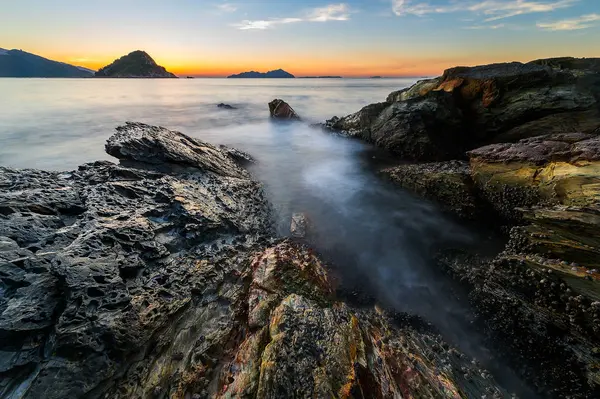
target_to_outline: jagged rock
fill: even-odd
[[[469,152],[470,163],[474,180],[492,205],[506,217],[518,219],[521,213],[517,208],[543,204],[560,204],[568,206],[590,206],[598,203],[600,199],[600,136],[577,133],[546,135],[522,140],[516,143],[507,143],[490,145]]]
[[[398,185],[420,196],[437,202],[445,210],[462,218],[476,220],[485,210],[485,204],[480,199],[471,177],[471,173],[468,162],[463,161],[447,161],[447,162],[416,164],[404,164],[383,170],[379,172]]]
[[[161,127],[129,122],[125,125],[117,128],[117,133],[109,138],[105,147],[107,153],[119,159],[130,161],[136,161],[151,164],[171,164],[192,167],[213,172],[225,176],[241,178],[248,178],[248,173],[237,165],[229,152],[225,152],[210,144],[196,140],[179,132],[173,131]]]
[[[471,299],[479,311],[482,322],[494,333],[494,339],[502,350],[508,349],[506,356],[517,364],[527,364],[525,374],[549,397],[595,397],[600,393],[600,373],[594,351],[600,344],[600,311],[592,305],[600,298],[600,190],[600,136],[573,132],[569,134],[553,134],[524,139],[516,143],[493,144],[469,152],[472,176],[480,194],[501,214],[517,226],[512,228],[506,250],[491,263],[470,261],[466,259],[444,263],[461,280],[470,282],[472,286]],[[557,364],[555,359],[563,359],[563,364]]]
[[[8,398],[93,398],[286,397],[357,396],[361,392],[374,392],[383,397],[480,397],[484,395],[507,396],[497,383],[467,357],[430,349],[443,346],[442,338],[432,332],[390,319],[384,312],[371,309],[354,309],[336,299],[334,287],[322,262],[309,248],[273,238],[269,207],[258,184],[235,161],[230,152],[164,128],[129,123],[108,140],[106,150],[121,160],[120,166],[106,161],[82,165],[78,170],[66,173],[0,168],[0,396]]]
[[[570,279],[552,267],[556,263],[541,260],[539,256],[513,255],[502,255],[492,261],[465,256],[443,256],[440,263],[459,279],[472,287],[469,297],[477,311],[480,324],[486,327],[490,341],[497,352],[510,364],[519,369],[521,375],[536,387],[541,397],[561,398],[566,397],[581,398],[596,397],[600,392],[600,378],[595,351],[600,341],[598,326],[593,320],[598,318],[598,310],[593,307],[589,297],[583,297],[568,284]]]
[[[223,103],[219,103],[217,106],[218,108],[232,110],[238,109],[237,108],[231,105]]]
[[[335,130],[344,131],[391,150],[404,158],[424,161],[461,158],[464,151],[495,142],[514,141],[543,134],[576,132],[591,133],[600,128],[600,76],[598,69],[599,59],[562,59],[540,60],[525,64],[519,63],[494,64],[475,67],[459,67],[446,70],[441,77],[420,81],[413,86],[390,94],[385,103],[373,104],[355,114],[329,121],[328,125]]]
[[[296,113],[291,106],[284,101],[280,99],[275,99],[269,103],[269,107],[271,118],[279,119],[300,120],[300,117]]]

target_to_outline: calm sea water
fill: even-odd
[[[288,80],[266,79],[235,80],[219,79],[140,80],[130,79],[0,79],[0,165],[52,169],[72,169],[82,163],[99,159],[108,159],[103,150],[104,141],[112,134],[114,127],[127,121],[136,121],[162,125],[217,144],[237,144],[247,148],[244,132],[235,127],[264,125],[268,120],[268,102],[275,98],[284,98],[308,121],[323,121],[331,116],[351,113],[372,102],[383,101],[390,92],[412,84],[414,79],[302,79]],[[233,111],[218,109],[216,105],[222,102],[239,108]]]
[[[480,336],[471,326],[471,310],[454,286],[432,263],[432,253],[446,246],[478,245],[480,236],[448,219],[438,211],[436,206],[389,185],[376,176],[373,165],[382,155],[365,143],[340,137],[309,127],[310,123],[355,112],[365,105],[384,100],[389,93],[414,83],[408,79],[347,80],[343,79],[250,80],[204,79],[158,80],[84,79],[0,79],[0,166],[69,170],[83,163],[110,157],[104,153],[104,143],[118,125],[130,120],[161,125],[216,144],[227,144],[251,153],[259,161],[251,170],[262,183],[275,210],[279,234],[289,234],[290,218],[293,212],[304,212],[311,221],[312,245],[340,267],[341,278],[346,283],[368,291],[381,303],[397,310],[417,314],[435,325],[449,340],[488,365],[510,390],[527,392],[518,379],[489,352]],[[298,123],[275,123],[270,121],[267,103],[275,98],[281,98],[289,102],[305,120]],[[238,108],[234,110],[218,109],[217,104],[223,102]]]

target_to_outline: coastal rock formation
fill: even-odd
[[[518,208],[536,205],[547,204],[582,207],[596,206],[600,201],[600,136],[578,133],[545,135],[523,140],[516,143],[506,143],[489,145],[469,152],[470,163],[474,180],[488,200],[500,213],[509,218],[518,217],[521,212]]]
[[[475,67],[458,67],[446,70],[439,78],[420,81],[411,87],[390,94],[384,103],[370,105],[355,114],[340,118],[335,118],[327,122],[328,127],[366,140],[389,149],[403,158],[425,161],[432,160],[445,160],[464,157],[464,152],[486,144],[498,142],[513,142],[524,138],[553,133],[592,132],[600,125],[600,74],[598,70],[599,59],[575,59],[563,58],[534,61],[526,64],[516,63],[495,64]]]
[[[177,78],[177,76],[167,71],[164,67],[157,65],[155,61],[144,51],[136,50],[116,60],[109,65],[102,68],[96,72],[95,77],[124,78]]]
[[[232,152],[167,129],[129,122],[107,141],[106,151],[120,159],[120,165],[105,161],[85,164],[69,173],[0,168],[0,352],[0,396],[7,398],[92,398],[333,397],[508,397],[485,370],[423,326],[419,327],[377,308],[355,309],[341,301],[324,264],[309,248],[273,237],[270,209],[257,182],[239,164]]]
[[[300,120],[300,118],[289,104],[284,101],[280,99],[275,99],[269,103],[269,109],[271,118],[278,119]]]
[[[231,105],[223,103],[219,103],[217,106],[218,108],[223,109],[232,110],[237,109],[237,108]]]
[[[600,397],[600,370],[598,366],[600,339],[600,80],[600,59],[560,58],[534,61],[526,64],[514,63],[448,69],[441,77],[421,81],[411,87],[390,94],[385,102],[370,105],[355,114],[326,121],[327,128],[386,147],[405,161],[444,161],[412,164],[403,163],[380,172],[402,187],[436,202],[449,212],[507,233],[505,250],[491,259],[462,251],[440,254],[439,265],[465,284],[471,301],[478,313],[478,321],[496,347],[514,367],[546,397]]]
[[[458,279],[468,283],[471,289],[470,297],[480,316],[480,321],[509,361],[521,368],[523,377],[535,384],[546,397],[596,397],[600,392],[600,370],[597,366],[600,338],[600,135],[572,133],[568,134],[552,134],[525,139],[515,143],[492,144],[469,152],[470,165],[456,161],[430,164],[402,165],[383,172],[404,187],[436,201],[464,218],[463,208],[454,205],[472,204],[467,198],[476,198],[475,209],[480,212],[475,220],[486,223],[495,220],[496,215],[512,226],[505,251],[491,261],[465,255],[442,256],[440,264]]]

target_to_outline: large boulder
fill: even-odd
[[[275,119],[292,120],[300,120],[300,118],[290,105],[284,101],[280,99],[275,99],[269,103],[269,109],[271,117]]]
[[[353,115],[328,121],[328,125],[335,130],[344,131],[391,150],[403,158],[421,160],[443,160],[462,157],[465,150],[496,142],[514,141],[543,134],[577,132],[590,133],[600,128],[600,74],[598,69],[599,59],[563,59],[540,60],[525,64],[515,62],[472,67],[459,67],[446,70],[443,75],[437,78],[417,82],[414,86],[390,94],[385,103],[370,105]]]
[[[108,140],[107,151],[121,159],[121,165],[96,161],[69,173],[0,168],[0,398],[93,398],[322,397],[359,397],[364,391],[379,397],[507,397],[507,393],[471,359],[445,344],[440,336],[425,328],[394,320],[381,309],[353,308],[335,297],[335,288],[322,261],[309,248],[274,238],[268,203],[264,199],[260,185],[237,163],[235,154],[168,129],[139,124],[127,124]]]

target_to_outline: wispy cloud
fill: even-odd
[[[577,18],[561,20],[552,22],[544,23],[537,23],[537,27],[546,30],[555,31],[578,30],[590,28],[597,25],[600,20],[600,14],[587,14],[589,15],[584,15]]]
[[[229,3],[224,3],[217,5],[217,7],[221,12],[230,13],[234,12],[238,10],[238,8],[235,4]]]
[[[232,25],[238,29],[245,30],[263,30],[273,28],[278,25],[303,22],[316,22],[339,21],[345,21],[350,19],[350,10],[347,4],[343,3],[333,4],[323,7],[312,9],[303,16],[299,17],[277,18],[273,18],[266,20],[245,20]]]
[[[521,15],[536,13],[545,13],[564,8],[571,7],[580,0],[558,0],[548,1],[526,0],[489,0],[467,1],[450,1],[446,4],[442,5],[430,5],[429,3],[418,0],[392,0],[392,9],[395,14],[399,16],[410,15],[422,16],[427,14],[461,12],[469,12],[485,16],[484,22],[489,22]]]
[[[476,25],[464,27],[464,29],[475,30],[491,29],[494,30],[499,29],[505,27],[505,24],[498,24],[494,25]]]
[[[350,14],[349,7],[344,3],[339,3],[326,6],[321,8],[317,8],[313,10],[309,13],[307,21],[315,22],[338,21],[345,21],[350,18]]]

